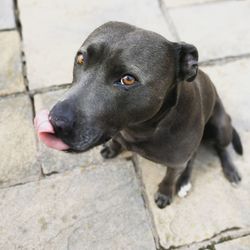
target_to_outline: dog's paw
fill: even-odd
[[[104,147],[100,152],[103,158],[108,159],[110,159],[115,157],[120,153],[110,148],[109,146],[105,145],[104,146]]]
[[[232,169],[222,169],[224,170],[224,174],[227,179],[234,185],[240,184],[238,183],[241,181],[241,177],[237,170],[234,168],[230,168]]]
[[[158,191],[155,195],[154,198],[156,204],[160,209],[161,207],[161,209],[166,207],[166,206],[171,204],[172,200],[172,198],[170,196],[163,194]]]
[[[190,182],[186,183],[186,184],[181,186],[178,192],[178,196],[182,198],[185,197],[186,197],[192,186]]]

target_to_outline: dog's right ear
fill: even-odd
[[[192,82],[195,78],[197,74],[198,70],[198,52],[195,46],[182,42],[180,43],[173,43],[175,48],[176,54],[176,80],[179,81],[185,81]]]

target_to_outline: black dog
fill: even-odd
[[[138,153],[144,157],[168,167],[166,176],[159,185],[159,189],[155,197],[156,204],[161,208],[171,203],[174,193],[189,183],[194,157],[204,135],[213,140],[215,148],[221,161],[222,167],[225,175],[230,182],[238,183],[241,179],[228,154],[227,147],[231,142],[236,152],[242,154],[242,145],[238,134],[231,124],[231,120],[225,110],[212,82],[206,74],[198,69],[198,53],[196,48],[192,45],[184,43],[174,43],[153,32],[147,31],[121,22],[109,22],[96,29],[87,39],[77,52],[75,60],[72,86],[61,101],[54,106],[50,113],[50,119],[57,137],[70,147],[69,152],[84,152],[95,146],[109,141],[104,147],[101,153],[104,158],[112,158],[116,156],[124,149],[130,150]]]

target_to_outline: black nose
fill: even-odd
[[[54,129],[57,134],[69,134],[73,129],[75,125],[76,119],[75,111],[72,104],[65,100],[65,101],[58,102],[52,109],[50,112],[49,117],[51,123]]]

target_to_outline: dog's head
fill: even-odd
[[[77,52],[75,57],[72,86],[61,100],[50,110],[50,121],[55,130],[56,136],[69,146],[71,151],[82,152],[107,141],[119,131],[127,127],[147,121],[156,115],[162,106],[169,90],[180,81],[193,81],[197,73],[198,52],[194,46],[182,43],[172,43],[156,33],[148,31],[120,22],[109,22],[96,29],[86,40]]]

